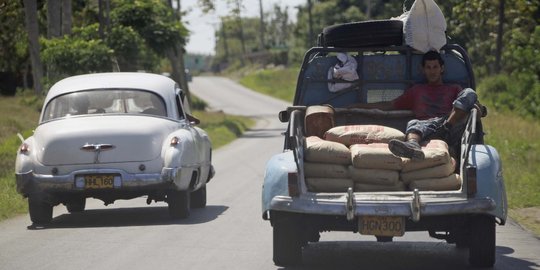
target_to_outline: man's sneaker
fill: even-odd
[[[420,160],[424,159],[424,154],[420,146],[417,142],[413,140],[404,142],[396,139],[393,139],[389,141],[389,148],[392,153],[397,156],[403,157]]]

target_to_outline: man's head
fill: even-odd
[[[427,80],[428,84],[442,84],[442,76],[444,69],[444,62],[441,56],[438,52],[434,51],[429,51],[423,55],[422,62],[422,68],[425,76]]]

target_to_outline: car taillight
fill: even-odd
[[[29,145],[25,143],[22,143],[19,149],[19,152],[22,153],[28,153],[30,150]]]
[[[288,186],[289,196],[294,197],[298,197],[300,194],[298,179],[298,176],[296,172],[289,172],[288,175]]]
[[[469,197],[471,197],[477,193],[477,172],[476,167],[472,166],[467,166],[466,170],[467,180],[467,193]]]
[[[176,146],[178,143],[179,145],[180,139],[177,137],[173,137],[170,142],[171,147],[172,146]]]

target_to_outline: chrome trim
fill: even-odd
[[[421,204],[419,191],[418,189],[414,189],[413,193],[413,197],[411,203],[411,207],[412,219],[414,222],[418,222],[420,219]]]
[[[355,196],[352,188],[350,186],[347,191],[347,204],[346,202],[347,219],[348,221],[352,221],[355,217],[355,213],[356,205],[354,202],[355,202]]]
[[[87,143],[81,147],[80,150],[86,151],[95,152],[94,162],[95,164],[99,163],[99,156],[102,150],[103,151],[111,150],[117,147],[111,144],[91,144]]]
[[[270,210],[301,213],[306,214],[347,216],[347,201],[346,196],[342,196],[332,199],[316,199],[312,197],[304,197],[292,198],[288,196],[275,196],[270,203]],[[422,216],[432,216],[458,214],[479,213],[486,213],[496,208],[496,203],[491,197],[480,198],[464,200],[460,199],[443,201],[430,201],[424,200],[420,206]],[[413,213],[410,200],[377,201],[371,200],[363,200],[355,199],[355,206],[354,215],[357,216],[371,215],[376,216],[397,216],[412,217]]]

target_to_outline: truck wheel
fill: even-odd
[[[375,20],[371,21],[367,21],[348,23],[335,25],[324,28],[319,40],[319,46],[342,47],[347,48],[356,47],[379,46],[398,45],[402,45],[403,41],[403,22],[400,20]],[[372,30],[376,28],[376,32]]]
[[[298,265],[302,259],[302,232],[297,218],[293,216],[288,215],[286,216],[277,216],[273,221],[273,260],[276,265],[284,267]]]
[[[170,191],[167,195],[167,200],[169,213],[172,218],[177,219],[183,219],[189,217],[190,213],[190,191],[186,190],[187,191],[178,191]]]
[[[80,212],[84,211],[85,210],[86,198],[82,198],[80,199],[74,200],[66,203],[66,207],[69,213]]]
[[[496,253],[496,243],[495,222],[493,217],[485,215],[480,215],[472,218],[470,224],[471,234],[470,232],[469,263],[475,267],[490,267],[494,265]]]
[[[46,224],[52,222],[53,209],[53,205],[47,202],[38,196],[29,196],[28,202],[29,204],[29,212],[31,220],[33,224]]]
[[[203,187],[191,193],[191,207],[194,208],[203,208],[206,206],[207,200],[206,190],[206,186]]]

